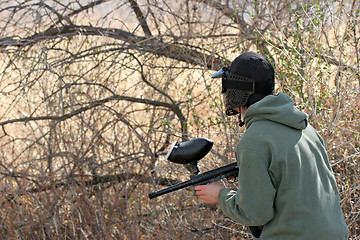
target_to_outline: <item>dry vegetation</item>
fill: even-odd
[[[276,65],[277,79],[277,90],[289,94],[300,108],[309,114],[310,121],[324,138],[333,169],[338,183],[343,211],[353,239],[360,239],[360,173],[359,40],[360,4],[358,0],[336,1],[232,1],[100,0],[2,0],[0,4],[0,185],[1,196],[0,239],[247,239],[251,237],[246,227],[231,221],[215,208],[201,204],[194,195],[191,187],[150,201],[147,194],[177,181],[187,180],[188,174],[184,167],[168,163],[163,159],[171,143],[202,136],[212,138],[215,143],[213,150],[200,164],[202,172],[234,161],[232,150],[242,133],[233,119],[224,116],[218,81],[210,78],[211,73],[230,62],[241,52],[250,50],[265,54]]]

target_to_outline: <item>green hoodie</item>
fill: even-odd
[[[281,93],[277,95],[270,95],[249,107],[244,117],[245,124],[247,129],[236,146],[235,154],[239,167],[239,174],[238,178],[239,186],[237,191],[224,188],[219,193],[219,205],[224,214],[236,221],[247,226],[260,226],[256,228],[251,227],[252,233],[255,228],[261,231],[260,239],[269,239],[280,240],[284,239],[325,240],[343,240],[348,239],[348,231],[340,205],[339,195],[333,174],[322,139],[314,129],[307,123],[307,115],[296,108],[293,102],[287,95]]]

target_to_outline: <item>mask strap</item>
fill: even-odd
[[[238,117],[239,126],[242,127],[246,124],[244,123],[246,122],[242,121],[241,116],[241,112],[240,114],[239,112]]]

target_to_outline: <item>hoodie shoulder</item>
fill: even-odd
[[[276,95],[271,95],[267,96],[258,102],[250,106],[247,111],[244,117],[245,123],[247,128],[249,128],[251,124],[257,121],[263,120],[267,120],[279,123],[295,129],[302,130],[306,128],[308,124],[307,118],[308,118],[307,114],[297,109],[292,99],[283,93],[280,93]]]

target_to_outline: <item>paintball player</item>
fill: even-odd
[[[274,70],[272,65],[264,56],[250,52],[245,52],[236,58],[232,63],[229,69],[224,68],[218,72],[222,77],[222,92],[227,116],[239,114],[240,125],[245,125],[246,129],[235,149],[235,156],[239,167],[238,186],[238,191],[231,190],[218,183],[196,186],[195,190],[197,195],[207,204],[218,204],[225,215],[237,222],[249,227],[252,234],[257,238],[269,240],[296,239],[313,240],[343,240],[348,239],[348,229],[341,209],[339,195],[335,179],[328,159],[323,140],[316,131],[308,122],[306,114],[298,110],[291,99],[283,93],[273,95],[274,83]]]

